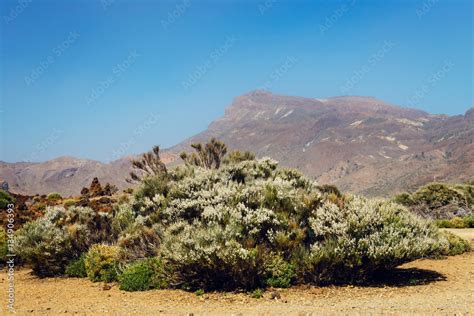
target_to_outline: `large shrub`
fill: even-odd
[[[361,281],[375,273],[421,257],[433,254],[446,242],[440,238],[436,226],[413,215],[402,206],[394,203],[357,197],[339,197],[335,194],[322,195],[315,185],[295,170],[278,169],[276,162],[269,158],[221,167],[218,171],[188,166],[171,172],[167,194],[159,194],[150,200],[149,207],[157,211],[151,216],[162,226],[163,234],[159,255],[174,272],[172,282],[190,288],[253,288],[263,286],[287,286],[293,282],[306,281],[320,283],[339,281]]]
[[[443,220],[448,220],[455,217],[464,217],[474,214],[474,186],[470,184],[456,184],[456,185],[444,183],[430,183],[420,188],[412,194],[408,193],[403,193],[395,196],[393,200],[410,208],[410,210],[424,217],[429,218]],[[441,225],[449,225],[447,222]]]
[[[32,264],[33,271],[40,276],[51,276],[64,273],[67,264],[73,259],[77,257],[88,249],[91,244],[108,241],[113,237],[110,231],[111,215],[104,213],[98,213],[89,208],[77,207],[71,207],[67,209],[60,207],[48,208],[44,216],[34,221],[28,223],[20,230],[15,238],[15,252],[23,259],[27,262]]]
[[[433,183],[423,187],[416,191],[413,195],[413,200],[416,202],[423,202],[427,204],[429,208],[434,208],[443,206],[452,203],[466,203],[465,198],[463,194],[454,188],[448,185],[440,183]]]
[[[310,225],[315,242],[311,246],[310,269],[309,277],[315,282],[332,282],[336,280],[345,281],[358,281],[363,280],[378,271],[390,269],[403,263],[435,253],[443,244],[439,237],[438,229],[430,222],[421,219],[410,213],[403,207],[392,202],[353,196],[341,207],[329,202],[325,203],[313,213],[310,219]]]

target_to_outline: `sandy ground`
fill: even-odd
[[[270,299],[271,291],[267,291],[262,299],[254,299],[243,293],[207,293],[201,296],[178,290],[156,290],[144,292],[121,292],[116,284],[110,289],[104,288],[104,284],[91,282],[85,279],[59,278],[38,279],[25,269],[15,272],[15,310],[17,315],[55,315],[64,314],[91,315],[263,315],[337,315],[344,314],[425,315],[429,314],[446,315],[465,315],[474,313],[474,251],[463,255],[437,260],[420,260],[404,265],[398,269],[382,283],[365,286],[337,286],[323,287],[303,286],[280,290],[281,299]],[[6,294],[7,280],[4,272],[0,278],[1,315],[6,314]],[[454,230],[454,232],[474,241],[474,229],[469,230]]]

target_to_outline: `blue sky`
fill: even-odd
[[[395,104],[423,109],[431,113],[462,114],[473,105],[473,8],[471,0],[378,1],[374,0],[320,1],[259,0],[253,1],[147,1],[93,0],[73,1],[8,0],[1,2],[1,59],[0,68],[1,134],[0,161],[41,161],[65,155],[108,161],[123,155],[140,153],[157,144],[168,147],[206,128],[210,122],[223,114],[233,97],[261,87],[277,93],[320,98],[341,95],[370,95]]]

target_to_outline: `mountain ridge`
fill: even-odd
[[[281,95],[261,90],[255,90],[234,98],[230,106],[226,107],[224,115],[210,123],[207,129],[163,151],[163,160],[171,166],[179,163],[179,152],[189,149],[190,143],[203,142],[215,137],[225,142],[231,149],[250,150],[261,156],[269,156],[280,161],[283,166],[299,168],[306,174],[320,182],[338,185],[342,190],[370,195],[386,195],[412,188],[430,181],[465,181],[474,177],[474,108],[468,109],[464,115],[451,116],[427,113],[421,110],[402,107],[385,102],[374,97],[354,96],[339,96],[322,99]],[[125,181],[130,168],[131,155],[108,163],[86,159],[64,156],[40,163],[10,163],[0,162],[0,178],[8,181],[11,191],[26,194],[57,192],[67,195],[76,194],[96,176],[102,181],[114,183],[120,188],[128,187]]]

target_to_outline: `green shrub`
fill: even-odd
[[[224,158],[223,163],[226,164],[236,164],[245,161],[250,160],[254,160],[255,158],[255,154],[251,152],[247,151],[242,151],[236,150],[231,152]]]
[[[471,246],[469,242],[466,240],[448,231],[442,231],[441,233],[443,238],[447,241],[446,245],[440,252],[441,255],[451,256],[461,254],[463,253],[471,250]]]
[[[142,291],[155,288],[164,288],[168,286],[165,276],[163,263],[155,258],[141,260],[133,263],[127,267],[119,277],[120,289],[128,291]]]
[[[465,226],[464,220],[462,218],[458,217],[455,217],[450,220],[450,221],[453,226],[453,228],[464,228]]]
[[[102,244],[94,244],[89,250],[85,256],[84,263],[85,261],[85,267],[88,278],[94,282],[99,281],[109,282],[117,280],[118,271],[118,267],[119,247]]]
[[[66,199],[66,201],[65,199],[63,203],[64,207],[67,207],[65,208],[73,206],[77,203],[77,200],[73,199]]]
[[[259,299],[263,297],[264,291],[262,289],[258,289],[258,288],[254,290],[250,292],[249,291],[249,296],[252,298]]]
[[[443,219],[445,220],[437,220],[435,221],[436,225],[440,228],[452,228],[452,224],[451,224],[450,220],[449,220]]]
[[[15,199],[7,192],[3,190],[0,190],[0,209],[4,210],[7,209],[8,204],[14,203],[15,201]]]
[[[41,202],[38,202],[34,204],[36,209],[40,211],[45,211],[47,207],[46,204],[45,204]]]
[[[427,204],[429,208],[434,208],[439,207],[453,203],[459,203],[465,201],[464,195],[447,184],[437,183],[431,183],[417,190],[413,195],[413,200],[417,203],[422,202]]]
[[[410,206],[414,204],[414,202],[412,196],[408,193],[404,192],[406,193],[403,193],[396,195],[393,199],[394,202],[406,206]]]
[[[4,263],[5,262],[7,257],[6,256],[8,252],[7,236],[6,233],[5,229],[4,229],[0,227],[0,264]]]
[[[455,217],[449,220],[443,219],[445,220],[437,220],[435,221],[436,225],[440,228],[467,228],[474,227],[474,215],[470,215],[463,218],[457,217]]]
[[[53,193],[49,193],[47,197],[48,200],[53,201],[61,200],[62,198],[62,197],[59,193],[55,192],[51,192]]]
[[[284,261],[282,257],[278,255],[273,255],[270,259],[264,266],[264,270],[266,275],[265,281],[266,285],[272,287],[285,288],[289,287],[295,279],[296,275],[296,271],[295,266],[289,263]]]
[[[469,215],[463,218],[464,226],[464,227],[469,228],[474,228],[474,214],[470,215]]]
[[[67,276],[74,277],[83,278],[87,277],[87,275],[85,265],[85,253],[78,258],[71,261],[67,266],[65,272]]]
[[[199,289],[194,292],[196,296],[201,296],[205,294],[205,291],[203,289]]]

